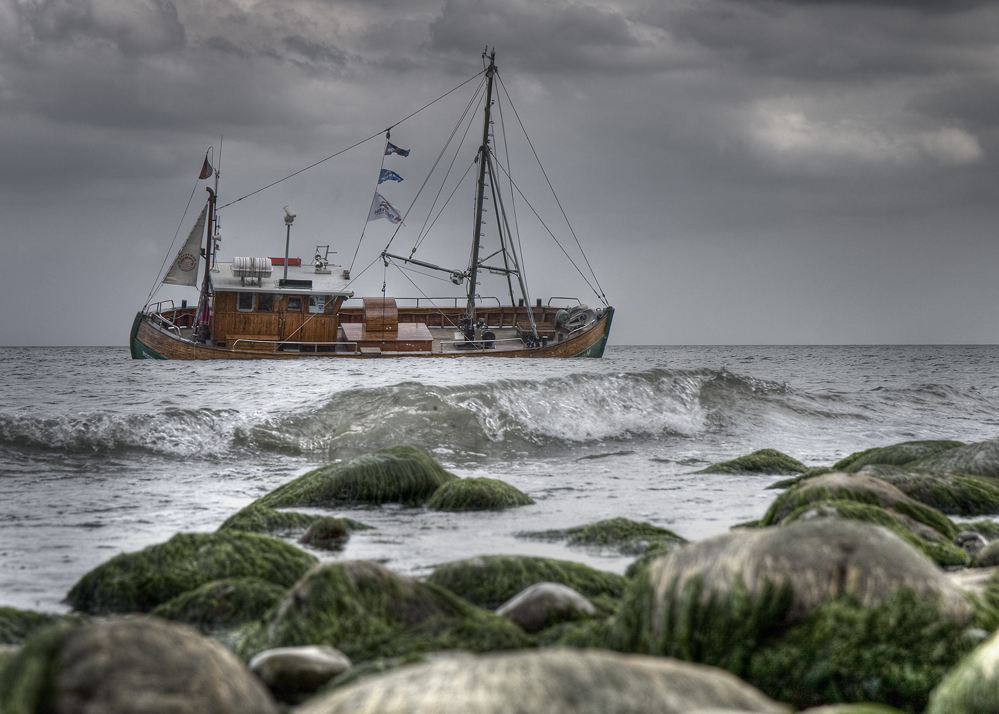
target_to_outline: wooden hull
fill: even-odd
[[[155,326],[149,317],[141,312],[136,315],[130,335],[130,347],[132,358],[139,359],[206,360],[211,359],[372,359],[402,357],[499,357],[544,358],[602,357],[609,335],[614,309],[608,307],[603,314],[589,329],[562,342],[552,343],[542,347],[508,350],[475,350],[439,353],[431,352],[408,352],[369,354],[346,352],[307,352],[273,351],[269,349],[241,349],[209,346],[188,341]]]

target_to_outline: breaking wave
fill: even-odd
[[[986,396],[936,385],[846,393],[829,391],[812,394],[781,383],[742,376],[723,370],[650,370],[630,372],[566,374],[539,378],[503,379],[458,386],[443,386],[414,381],[370,388],[341,389],[310,403],[256,410],[165,408],[152,414],[124,414],[102,411],[63,416],[0,415],[0,446],[77,453],[113,454],[140,451],[170,458],[239,459],[256,453],[321,459],[348,456],[404,442],[440,454],[500,456],[532,451],[539,447],[576,449],[579,445],[640,440],[694,439],[707,434],[740,440],[763,429],[775,434],[820,428],[831,419],[846,420],[861,428],[881,407],[918,412],[942,401],[963,403],[979,419],[998,412]]]

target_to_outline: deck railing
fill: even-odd
[[[274,347],[271,351],[275,352],[282,351],[295,351],[287,348],[299,348],[298,351],[303,347],[311,347],[314,352],[320,352],[319,347],[350,347],[349,353],[356,353],[358,349],[357,343],[348,341],[324,342],[311,342],[303,341],[299,342],[249,339],[243,338],[235,339],[230,347],[230,351],[239,351],[236,346],[241,343],[260,344]],[[259,349],[255,351],[264,351]]]

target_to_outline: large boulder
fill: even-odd
[[[285,535],[302,532],[323,516],[307,514],[284,510],[279,511],[256,501],[229,517],[219,528],[219,532],[226,530]]]
[[[757,474],[782,475],[799,474],[806,471],[807,467],[801,462],[777,450],[768,448],[759,450],[747,455],[728,461],[716,463],[695,473],[710,474],[744,474],[748,473]]]
[[[237,531],[222,531],[214,533],[177,534],[167,542],[149,547],[137,552],[118,555],[83,576],[68,593],[66,601],[76,610],[92,614],[147,612],[183,593],[215,580],[252,577],[286,587],[293,585],[316,561],[314,557],[279,539]]]
[[[865,522],[885,527],[898,535],[915,548],[939,565],[946,567],[957,567],[969,565],[972,558],[965,549],[945,538],[942,534],[930,527],[910,517],[879,506],[848,500],[834,500],[832,501],[818,501],[805,505],[793,512],[779,524],[786,525],[799,520],[807,520],[815,518],[839,518],[845,520]]]
[[[999,439],[994,439],[960,446],[927,456],[907,465],[911,468],[917,470],[938,471],[981,476],[999,478]]]
[[[963,442],[948,440],[920,440],[904,442],[883,447],[877,447],[854,453],[835,463],[832,468],[836,471],[851,472],[856,472],[868,465],[877,464],[900,466],[913,463],[918,460],[959,447],[964,446]]]
[[[258,653],[248,663],[249,668],[269,689],[281,701],[298,702],[302,696],[310,694],[351,668],[352,664],[348,657],[335,648],[323,645],[275,648]]]
[[[175,714],[179,712],[211,712],[215,714],[276,714],[276,705],[266,689],[233,654],[218,643],[185,626],[152,617],[135,615],[90,620],[84,623],[56,625],[39,632],[26,643],[23,649],[0,674],[0,710],[7,712],[45,712],[121,714]]]
[[[496,614],[509,619],[528,633],[536,633],[557,623],[597,616],[596,608],[583,596],[571,588],[557,583],[543,582],[530,586],[498,608]]]
[[[477,651],[522,647],[530,644],[523,632],[510,621],[491,612],[474,606],[443,588],[391,572],[379,564],[367,561],[322,562],[308,572],[288,593],[267,619],[244,628],[236,650],[246,658],[264,649],[317,644],[334,646],[355,661],[413,653],[454,649]]]
[[[422,505],[442,484],[459,479],[455,475],[445,470],[431,457],[423,451],[407,446],[394,446],[342,462],[315,469],[267,494],[255,503],[272,509],[277,508],[302,506],[334,508],[346,505],[378,505],[384,503],[398,503],[409,506]]]
[[[436,490],[425,504],[430,510],[455,512],[485,510],[503,510],[508,508],[535,504],[529,496],[503,481],[487,478],[465,478],[446,483]]]
[[[918,710],[939,678],[970,647],[964,631],[974,616],[971,604],[945,575],[900,538],[882,527],[836,519],[813,519],[778,528],[740,530],[681,547],[651,563],[631,583],[610,635],[610,644],[618,650],[677,657],[725,667],[773,697],[802,707],[821,703],[875,701]]]
[[[701,709],[720,709],[771,714],[787,714],[789,710],[725,671],[664,658],[632,656],[597,650],[553,649],[482,655],[472,659],[446,659],[399,669],[314,698],[303,705],[295,714],[504,714],[515,711],[519,714],[644,714],[684,714]]]
[[[554,582],[569,586],[589,598],[601,596],[621,597],[626,581],[622,576],[599,570],[577,562],[529,556],[503,555],[489,555],[437,565],[426,582],[443,587],[480,607],[495,609],[530,585],[541,582]]]
[[[776,498],[758,524],[762,526],[777,525],[796,510],[817,501],[850,500],[887,508],[931,527],[949,540],[956,536],[957,530],[952,522],[938,511],[909,497],[896,487],[869,474],[834,472],[805,479],[790,487]]]

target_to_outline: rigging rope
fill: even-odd
[[[332,159],[377,137],[425,110],[434,104],[448,96],[484,73],[484,71],[474,75],[449,91],[391,125],[389,129],[381,130],[370,136],[334,154],[290,174],[239,198],[229,202],[217,208],[216,212],[241,201],[287,180]]]
[[[579,240],[574,231],[562,205],[555,191],[540,159],[529,137],[516,109],[502,79],[497,70],[497,75],[499,78],[499,83],[507,97],[516,118],[521,127],[521,128],[534,155],[553,195],[567,225],[588,268],[599,291],[598,296],[606,306],[608,304],[605,293],[598,279],[583,250]],[[523,197],[523,194],[518,187],[518,191]],[[565,252],[560,243],[559,246]],[[557,238],[555,243],[558,243]],[[595,294],[598,291],[594,290]],[[532,207],[531,207],[534,212],[533,205]],[[585,281],[587,279],[583,276]],[[550,229],[548,233],[551,233]],[[572,264],[576,267],[574,263]],[[579,270],[577,266],[577,271]],[[528,204],[530,206],[529,201]],[[536,210],[535,213],[537,215]],[[581,270],[580,272],[582,276]],[[589,285],[588,280],[587,283]],[[512,184],[512,177],[511,182]]]

